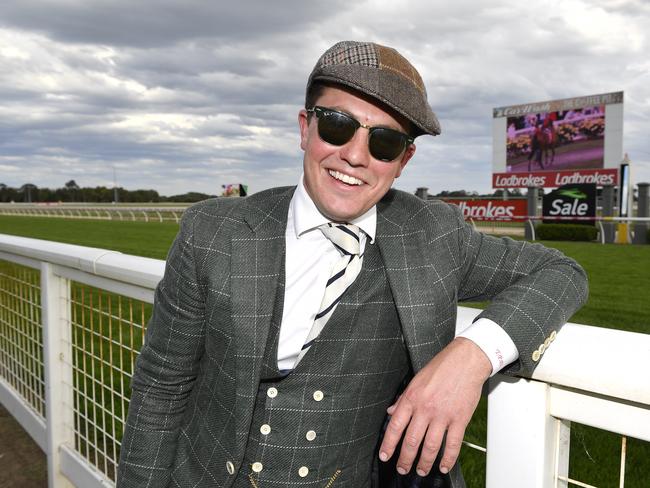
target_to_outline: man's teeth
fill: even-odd
[[[362,185],[363,183],[362,181],[358,179],[334,170],[329,170],[329,174],[336,179],[337,179],[351,185]]]

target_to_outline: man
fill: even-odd
[[[165,275],[157,290],[154,311],[132,383],[133,392],[121,452],[118,487],[363,487],[378,486],[372,470],[377,458],[394,461],[398,473],[443,478],[449,486],[463,486],[456,462],[465,428],[477,404],[484,381],[498,371],[529,374],[561,326],[587,297],[584,273],[574,261],[542,246],[483,236],[465,224],[459,210],[443,203],[422,201],[412,195],[389,189],[415,153],[414,136],[441,133],[438,122],[427,101],[425,87],[416,69],[395,50],[374,43],[340,42],[323,54],[309,77],[305,109],[298,113],[304,173],[297,187],[272,189],[245,198],[206,201],[187,210],[170,254]],[[493,300],[463,336],[454,338],[457,300]],[[391,415],[383,441],[378,441],[387,412]],[[399,396],[401,383],[413,376]]]

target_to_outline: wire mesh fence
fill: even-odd
[[[41,317],[40,288],[40,273],[36,270],[16,264],[0,260],[0,375],[27,403],[40,417],[45,417],[45,391],[43,349],[43,333]]]
[[[69,304],[71,315],[70,347],[72,351],[73,404],[74,419],[75,447],[84,458],[110,479],[115,480],[121,439],[129,403],[130,382],[135,361],[144,339],[145,326],[151,313],[151,305],[73,281]]]

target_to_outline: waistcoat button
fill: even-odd
[[[278,391],[275,387],[270,387],[267,391],[267,393],[268,397],[273,398],[277,397]]]
[[[308,475],[309,471],[309,469],[305,466],[303,466],[299,468],[298,472],[299,476],[304,478],[305,477]]]
[[[312,430],[311,430],[306,433],[306,439],[309,441],[313,441],[316,437],[316,432]]]
[[[230,475],[233,475],[235,471],[235,469],[233,464],[231,461],[227,461],[226,463],[226,467],[227,471]]]
[[[318,390],[313,393],[313,397],[315,401],[321,401],[324,397],[324,395],[322,391]]]
[[[256,462],[252,464],[252,470],[257,473],[261,472],[263,468],[263,466],[261,462]]]
[[[263,424],[260,428],[260,432],[264,435],[268,435],[271,431],[271,427],[267,424]]]

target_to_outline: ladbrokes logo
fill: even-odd
[[[456,204],[461,210],[465,219],[482,220],[515,220],[524,218],[526,215],[526,201],[522,200],[502,201],[504,200],[458,200],[450,199],[446,202]]]

